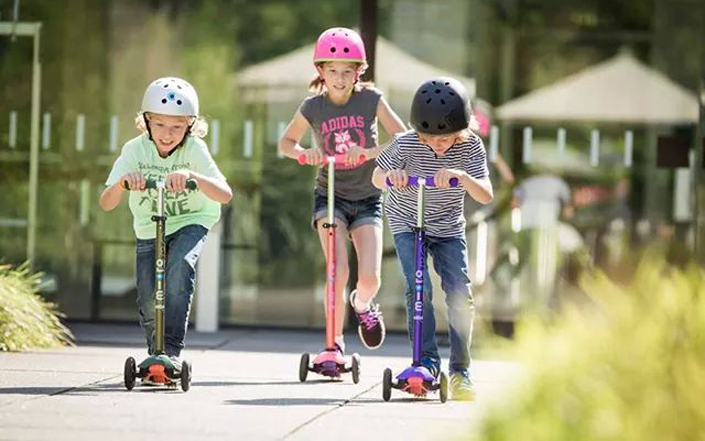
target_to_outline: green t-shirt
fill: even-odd
[[[160,157],[156,145],[144,134],[127,142],[123,147],[120,155],[114,164],[105,185],[110,186],[118,182],[121,177],[130,172],[141,171],[147,179],[164,180],[168,174],[181,169],[187,169],[214,178],[225,180],[210,154],[204,141],[196,137],[188,136],[187,141],[167,158]],[[198,191],[187,190],[176,194],[166,191],[165,196],[166,234],[170,234],[187,225],[197,224],[209,229],[220,219],[220,203],[210,199]],[[138,239],[152,239],[156,237],[155,225],[151,218],[157,211],[157,190],[130,191],[129,206],[134,218],[133,226]]]

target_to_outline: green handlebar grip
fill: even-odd
[[[186,188],[190,190],[197,190],[198,186],[196,180],[190,179],[186,181]],[[151,179],[147,179],[145,183],[146,184],[145,189],[156,189],[158,181]],[[122,187],[127,190],[130,190],[128,182],[126,180],[122,182]]]

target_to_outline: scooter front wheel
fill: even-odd
[[[308,374],[309,368],[309,354],[307,353],[303,353],[300,360],[299,371],[299,378],[300,382],[305,382]]]
[[[136,363],[134,357],[128,357],[125,362],[124,369],[124,385],[128,391],[133,389],[135,384],[136,372]]]
[[[359,383],[360,375],[360,358],[359,354],[356,353],[352,355],[352,365],[351,369],[352,373],[352,379],[354,384],[358,384]]]
[[[184,360],[181,367],[180,378],[181,387],[184,392],[186,392],[190,389],[190,385],[192,377],[192,368],[190,362]]]
[[[440,399],[441,403],[445,403],[447,401],[448,395],[448,380],[446,374],[443,372],[441,372],[440,377],[440,384],[439,391]]]
[[[391,397],[392,381],[392,370],[389,368],[385,368],[383,375],[383,397],[384,401],[389,401]]]

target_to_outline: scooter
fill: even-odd
[[[146,189],[157,189],[157,215],[151,217],[156,225],[155,261],[155,341],[154,354],[148,357],[137,366],[134,357],[128,357],[125,362],[124,369],[124,384],[127,390],[133,390],[136,378],[140,378],[145,385],[153,385],[175,388],[180,385],[184,392],[189,390],[192,377],[192,367],[189,361],[183,360],[179,370],[165,353],[164,333],[165,329],[165,310],[166,276],[165,272],[167,265],[166,257],[165,226],[166,221],[165,210],[165,182],[148,179],[146,183]],[[187,180],[186,185],[187,189],[196,190],[197,186],[196,180]],[[125,180],[123,187],[129,191],[129,186]]]
[[[425,236],[424,227],[424,188],[436,187],[433,177],[426,177],[408,176],[408,186],[418,186],[417,209],[417,223],[414,229],[415,235],[415,264],[414,309],[413,356],[412,365],[396,376],[396,383],[392,378],[392,369],[386,368],[383,373],[383,401],[390,401],[392,387],[419,397],[424,397],[430,392],[439,391],[440,401],[446,403],[448,395],[448,380],[446,374],[441,372],[438,382],[434,377],[421,363],[422,353],[423,305],[424,267],[425,254],[424,249]],[[457,187],[459,183],[457,178],[451,178],[450,187]],[[387,178],[387,185],[392,186],[391,181]]]
[[[352,361],[349,366],[344,357],[336,354],[334,338],[335,326],[335,238],[334,197],[335,168],[336,164],[346,164],[346,155],[337,155],[335,156],[327,156],[328,172],[327,199],[327,219],[323,226],[327,231],[327,251],[326,272],[327,276],[326,309],[326,329],[325,350],[316,355],[311,366],[309,353],[303,353],[300,359],[299,370],[299,380],[305,383],[309,371],[338,380],[343,373],[351,372],[353,383],[358,384],[360,372],[360,356],[356,353],[352,354]],[[298,159],[299,165],[309,165],[302,154]]]

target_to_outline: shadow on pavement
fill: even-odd
[[[231,386],[229,385],[238,386],[262,386],[285,385],[295,385],[304,384],[297,380],[283,381],[269,381],[263,380],[261,381],[195,381],[192,383],[193,387],[210,386]],[[318,380],[307,381],[306,383],[319,384],[327,384],[334,383],[334,381],[322,379]]]
[[[326,406],[337,405],[354,406],[364,404],[385,403],[381,397],[379,399],[363,398],[356,398],[351,400],[343,398],[260,398],[248,400],[228,400],[223,403],[227,404],[234,405],[259,406]],[[440,400],[417,398],[403,398],[391,400],[395,403],[413,403],[416,405],[440,405]]]

